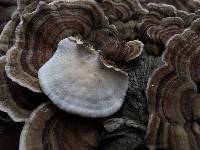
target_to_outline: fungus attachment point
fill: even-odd
[[[128,78],[127,74],[121,71],[117,71],[113,69],[105,67],[99,58],[99,53],[92,51],[87,47],[82,44],[78,44],[74,41],[72,41],[67,38],[61,41],[58,46],[57,50],[52,58],[44,65],[40,69],[38,74],[40,85],[43,91],[52,101],[56,105],[60,108],[67,112],[77,114],[86,117],[104,117],[109,116],[113,114],[120,109],[125,97],[128,86]]]

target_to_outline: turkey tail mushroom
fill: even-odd
[[[76,150],[93,150],[97,148],[97,138],[101,129],[100,125],[97,120],[92,120],[71,115],[67,115],[62,112],[49,103],[44,103],[35,110],[32,114],[30,118],[26,123],[22,131],[20,139],[20,145],[19,150],[47,150],[45,149],[52,150],[61,150],[65,149]]]
[[[157,43],[166,45],[167,41],[174,35],[183,32],[184,28],[184,22],[182,18],[177,16],[177,12],[178,10],[174,7],[170,5],[163,4],[159,4],[149,3],[147,7],[149,11],[149,13],[145,15],[140,26],[140,30],[142,38],[150,40]]]
[[[22,0],[18,0],[18,8],[13,14],[10,21],[8,21],[3,30],[0,36],[0,52],[4,54],[15,44],[16,40],[15,36],[15,32],[17,32],[17,29],[20,22],[20,19],[23,14],[30,13],[35,10],[39,2],[39,1],[35,0],[37,1],[29,0],[30,1]],[[48,3],[49,3],[55,0],[42,0]]]
[[[132,20],[130,19],[138,18],[142,17],[148,11],[143,8],[138,0],[125,0],[121,1],[109,0],[103,0],[101,3],[101,5],[105,12],[107,16],[109,21],[113,22],[114,21],[121,20],[122,22],[126,22]]]
[[[117,69],[115,70],[121,69],[125,71],[128,67],[128,66],[135,58],[139,57],[143,50],[144,44],[140,41],[136,40],[127,42],[120,45],[116,46],[116,42],[113,42],[112,44],[111,40],[107,40],[109,41],[106,46],[101,49],[100,54],[100,58],[104,64],[105,65],[110,68],[112,68]]]
[[[148,86],[148,91],[147,91],[149,110],[150,115],[148,127],[146,135],[146,142],[150,149],[155,149],[160,148],[181,150],[185,149],[186,150],[198,150],[199,148],[198,142],[200,138],[200,134],[198,132],[194,132],[194,125],[199,128],[198,120],[194,118],[193,114],[198,114],[196,118],[199,118],[198,110],[196,105],[200,99],[193,100],[197,95],[197,89],[196,85],[193,81],[179,77],[173,72],[169,71],[165,68],[163,72],[161,72],[161,68],[158,73],[157,71],[155,76],[152,77],[151,81]]]
[[[195,19],[189,28],[185,29],[183,33],[176,35],[168,41],[165,51],[163,55],[163,60],[166,64],[162,67],[156,70],[150,79],[146,91],[148,102],[150,117],[146,137],[146,142],[150,149],[163,148],[181,150],[196,150],[200,149],[199,141],[200,139],[200,134],[199,130],[200,126],[199,122],[200,112],[199,114],[200,100],[200,96],[198,92],[199,76],[199,66],[200,62],[198,57],[200,53],[200,47],[199,43],[200,39],[200,19]]]
[[[121,1],[109,0],[103,0],[100,4],[100,5],[103,9],[105,13],[108,18],[110,24],[115,25],[116,29],[118,30],[120,34],[120,38],[124,40],[134,40],[138,35],[137,26],[141,19],[147,12],[147,10],[143,8],[138,0],[125,0]]]
[[[92,42],[95,49],[100,51],[100,55],[101,59],[107,67],[109,67],[108,66],[117,70],[124,70],[124,71],[128,68],[129,64],[133,63],[133,60],[138,57],[139,57],[143,50],[144,45],[141,41],[137,40],[129,41],[125,41],[121,39],[119,33],[115,27],[116,26],[110,25],[109,27],[100,29],[101,30],[96,30],[95,35],[94,42]],[[100,40],[103,39],[105,40]]]
[[[192,79],[194,82],[199,83],[199,77],[200,79],[199,72],[199,67],[200,61],[198,58],[198,57],[200,53],[199,45],[200,39],[200,18],[193,21],[193,22],[189,28],[185,30],[182,34],[174,36],[169,42],[167,47],[164,53],[163,57],[163,61],[164,61],[168,64],[174,66],[174,69],[175,67],[177,73],[181,76],[187,77]]]
[[[41,88],[46,95],[50,98],[53,103],[63,110],[67,112],[79,115],[86,117],[93,117],[93,118],[110,116],[120,109],[125,97],[128,86],[128,78],[127,73],[120,70],[117,71],[106,67],[102,64],[99,58],[98,52],[91,51],[90,49],[82,44],[78,44],[75,42],[68,39],[64,39],[59,43],[58,48],[56,52],[52,58],[44,65],[40,69],[38,74]]]
[[[22,86],[26,87],[35,92],[41,92],[38,81],[37,74],[39,69],[53,54],[59,41],[62,39],[72,35],[76,36],[80,36],[84,39],[88,38],[93,33],[95,29],[100,28],[108,24],[107,20],[104,15],[103,11],[93,2],[89,1],[84,1],[68,2],[59,0],[48,4],[41,1],[38,6],[36,10],[31,13],[27,13],[22,15],[22,20],[19,26],[16,37],[17,39],[15,45],[8,51],[9,61],[6,66],[6,70],[8,77]]]
[[[13,83],[10,79],[8,79],[5,72],[6,59],[5,55],[4,57],[0,57],[0,102],[0,110],[5,112],[16,122],[23,122],[27,120],[29,118],[30,114],[37,106],[46,101],[47,98],[41,94],[36,94],[22,87],[21,87],[17,84]]]
[[[200,16],[197,10],[196,13],[189,13],[185,11],[179,10],[177,10],[174,6],[163,4],[148,3],[147,8],[150,12],[143,16],[142,23],[139,25],[141,37],[145,40],[150,40],[154,42],[159,44],[163,44],[165,46],[170,38],[177,34],[179,34],[183,32],[185,28],[189,27],[191,25],[192,21],[200,17]]]

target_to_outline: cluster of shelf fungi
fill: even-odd
[[[134,150],[153,149],[180,150],[200,150],[200,144],[200,47],[200,0],[194,0],[95,0],[0,0],[0,132],[0,145],[5,150]]]

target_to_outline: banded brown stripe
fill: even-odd
[[[80,36],[81,38],[86,40],[90,35],[94,33],[97,28],[108,26],[108,23],[101,8],[95,3],[90,1],[79,1],[73,2],[59,1],[48,4],[44,2],[40,2],[36,10],[32,13],[28,13],[23,15],[17,35],[17,40],[16,47],[13,47],[9,52],[10,63],[7,66],[7,73],[10,78],[14,81],[23,86],[26,87],[35,92],[41,92],[38,83],[37,76],[37,72],[39,69],[53,54],[57,45],[56,44],[62,39],[72,35]]]
[[[22,132],[20,139],[20,150],[36,150],[34,149],[43,150],[47,149],[50,150],[56,150],[54,149],[61,150],[67,149],[74,150],[92,150],[96,149],[98,144],[97,140],[100,130],[101,132],[101,127],[97,120],[92,119],[92,120],[71,115],[66,114],[59,110],[49,103],[45,103],[38,107],[32,114],[29,120],[25,125]]]
[[[184,32],[171,38],[167,44],[166,49],[163,56],[163,60],[166,64],[162,67],[156,70],[150,79],[148,84],[146,93],[148,98],[149,112],[151,116],[146,137],[146,141],[148,146],[153,149],[160,148],[166,148],[179,150],[186,149],[197,150],[200,148],[198,142],[200,135],[197,129],[200,127],[199,122],[200,113],[199,112],[200,102],[200,97],[198,92],[199,76],[199,66],[200,62],[198,57],[200,53],[199,45],[200,35],[200,19],[195,19],[197,20],[193,21],[190,27],[184,30]],[[150,140],[150,136],[154,136],[154,140]]]

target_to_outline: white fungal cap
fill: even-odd
[[[128,76],[124,73],[110,68],[106,68],[100,61],[98,53],[90,50],[90,49],[82,44],[78,44],[74,41],[70,40],[67,38],[59,42],[57,50],[52,58],[44,65],[40,69],[38,74],[39,78],[40,85],[44,93],[50,98],[53,103],[63,110],[67,112],[72,113],[86,117],[104,117],[109,116],[113,114],[120,109],[125,97],[128,86]]]

